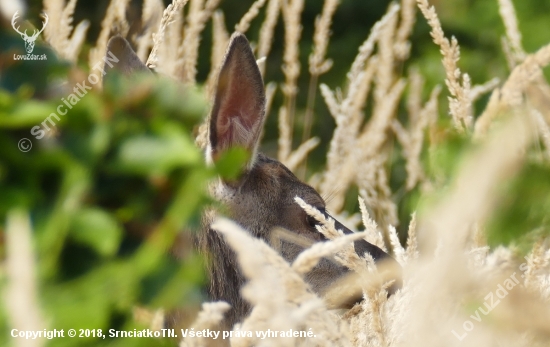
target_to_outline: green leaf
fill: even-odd
[[[118,160],[115,166],[119,169],[126,172],[148,175],[154,175],[165,174],[174,168],[198,163],[202,160],[200,152],[193,143],[188,134],[176,128],[165,128],[159,136],[151,135],[144,135],[131,137],[124,141],[120,147],[118,153]]]
[[[55,114],[55,107],[48,103],[31,100],[24,100],[26,101],[21,101],[12,109],[4,109],[0,111],[0,127],[11,128],[32,127],[40,124],[46,121],[50,124],[49,119],[57,124],[63,120],[62,117]],[[55,116],[51,115],[54,112]]]
[[[526,165],[517,177],[503,185],[499,193],[498,204],[488,223],[487,229],[488,241],[491,246],[515,244],[524,255],[532,248],[533,243],[539,238],[550,235],[550,218],[547,213],[550,209],[550,166],[530,163]]]
[[[236,148],[231,148],[221,154],[220,158],[216,160],[216,168],[219,174],[223,179],[228,180],[236,180],[243,171],[246,164],[250,157],[250,153],[246,149],[238,147],[234,147]]]
[[[93,208],[79,210],[74,217],[71,224],[71,232],[70,236],[76,241],[91,247],[103,256],[111,256],[115,254],[119,247],[122,236],[122,229],[111,215],[99,209]]]

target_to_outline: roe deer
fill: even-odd
[[[244,35],[235,32],[231,38],[218,78],[213,105],[209,120],[208,145],[206,151],[206,160],[214,164],[222,152],[236,146],[243,147],[252,154],[237,181],[226,182],[220,179],[212,184],[212,194],[225,205],[230,217],[254,236],[270,243],[273,228],[283,228],[313,242],[321,242],[327,240],[315,228],[317,222],[306,214],[293,198],[299,197],[329,217],[325,207],[325,202],[315,189],[302,182],[280,162],[257,152],[258,145],[265,118],[265,98],[263,81],[250,45]],[[246,280],[241,273],[234,253],[225,242],[222,236],[209,227],[211,220],[205,219],[202,230],[198,236],[197,244],[200,250],[208,256],[208,270],[210,282],[207,292],[212,300],[222,300],[228,302],[232,308],[226,315],[225,326],[229,328],[248,314],[250,307],[240,294],[240,289]],[[305,278],[314,291],[322,295],[334,283],[350,270],[329,259],[323,259]],[[147,69],[131,49],[128,43],[120,37],[114,37],[109,43],[109,50],[121,60],[116,67],[126,74]],[[377,261],[386,259],[393,264],[397,262],[379,248],[361,239],[354,243],[355,252],[362,256],[366,251]],[[279,252],[287,261],[292,262],[304,248],[299,245],[283,240]],[[336,228],[348,234],[353,232],[335,220]],[[361,297],[357,297],[351,300],[356,303]]]

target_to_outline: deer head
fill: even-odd
[[[34,30],[32,35],[30,36],[27,35],[26,30],[22,33],[19,29],[19,26],[16,27],[16,23],[18,16],[18,11],[16,11],[13,17],[11,22],[12,26],[16,32],[20,34],[23,39],[25,43],[25,48],[27,53],[31,54],[35,46],[35,42],[38,37],[43,31],[48,23],[48,17],[46,13],[43,13],[44,20],[43,25],[41,30]]]
[[[297,196],[330,218],[325,208],[325,202],[315,189],[299,180],[291,171],[278,161],[257,152],[265,117],[265,95],[263,81],[251,48],[244,35],[236,33],[231,38],[219,75],[212,109],[209,119],[209,131],[206,160],[214,165],[224,152],[234,147],[246,148],[251,154],[238,179],[231,181],[220,179],[212,183],[211,192],[225,207],[230,217],[256,237],[272,244],[274,229],[283,229],[309,244],[327,240],[316,229],[316,220],[308,216],[294,200]],[[198,234],[196,242],[199,249],[207,256],[210,281],[208,292],[211,300],[222,300],[231,304],[232,309],[228,312],[224,323],[228,328],[246,316],[249,311],[249,304],[240,296],[240,290],[245,281],[234,254],[220,234],[210,228],[213,216],[209,213],[204,214],[202,231]],[[342,280],[348,278],[349,270],[331,259],[324,259],[307,274],[305,279],[318,294],[327,296],[337,283],[350,283]],[[108,49],[121,60],[113,68],[126,75],[149,71],[133,51],[126,40],[118,36],[109,40]],[[395,270],[400,265],[381,249],[361,239],[354,242],[355,253],[362,255],[368,252],[375,261],[389,263]],[[292,261],[305,249],[303,244],[279,239],[278,245],[273,245],[288,262]],[[361,292],[354,292],[358,296],[348,298],[347,302],[338,302],[334,307],[345,307],[361,299]],[[335,221],[336,228],[346,233],[353,233],[340,223]],[[391,290],[399,287],[400,277],[391,277],[398,282]]]
[[[251,155],[238,181],[227,182],[220,179],[213,187],[213,195],[227,207],[229,216],[253,235],[269,243],[274,239],[272,233],[277,228],[286,230],[297,238],[305,239],[312,243],[327,240],[316,229],[316,220],[310,217],[295,201],[295,197],[299,197],[328,217],[324,200],[315,189],[301,181],[282,163],[257,152],[259,142],[265,119],[265,95],[263,81],[250,45],[244,35],[236,32],[231,38],[219,75],[214,101],[209,121],[209,143],[206,153],[207,161],[215,163],[220,154],[233,147],[241,147],[247,149]],[[214,299],[227,301],[234,307],[228,318],[233,324],[247,313],[247,306],[239,296],[239,290],[244,281],[231,251],[219,235],[207,227],[201,236],[203,248],[212,258],[210,272],[211,281],[210,294]],[[315,292],[324,295],[338,282],[349,275],[349,270],[331,259],[323,259],[305,278]],[[391,262],[395,269],[396,262],[379,248],[363,240],[354,243],[356,253],[362,256],[366,251],[377,261]],[[280,253],[287,261],[292,262],[304,249],[303,245],[283,240],[276,245]],[[353,232],[335,220],[336,228],[346,233]],[[349,299],[346,305],[361,298],[361,292],[357,297]]]

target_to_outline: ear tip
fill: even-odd
[[[123,51],[125,49],[130,47],[129,44],[126,39],[119,35],[114,35],[108,42],[107,47],[108,51],[110,51],[114,53]]]
[[[250,45],[249,41],[243,33],[236,31],[231,36],[230,40],[229,47],[232,47],[236,45],[249,47]]]

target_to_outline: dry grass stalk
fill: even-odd
[[[364,264],[354,250],[354,248],[350,241],[361,238],[367,238],[377,230],[370,225],[366,225],[367,229],[363,232],[345,236],[342,230],[336,230],[333,218],[327,218],[314,207],[306,203],[300,198],[296,196],[295,200],[306,213],[314,218],[322,224],[317,226],[317,230],[333,242],[325,245],[319,244],[315,244],[301,254],[299,258],[304,255],[298,267],[305,267],[310,265],[315,266],[316,262],[320,260],[321,257],[325,257],[329,255],[335,255],[335,259],[343,265],[362,274],[360,270],[364,269]],[[351,283],[348,287],[354,287]],[[345,238],[348,236],[352,238],[349,239]]]
[[[399,6],[395,4],[390,6],[387,13],[373,28],[370,35],[360,48],[348,75],[349,84],[346,95],[339,106],[334,105],[336,98],[330,96],[329,89],[323,86],[321,90],[329,106],[329,110],[336,120],[337,126],[333,136],[327,157],[327,168],[320,187],[322,194],[328,194],[336,185],[344,192],[353,181],[361,188],[367,190],[374,191],[374,185],[367,178],[379,177],[378,183],[383,183],[385,174],[377,167],[372,167],[373,162],[381,164],[386,161],[374,158],[382,153],[381,148],[386,141],[386,130],[389,126],[404,86],[404,80],[396,80],[393,63],[395,56],[392,43],[399,10]],[[364,107],[370,88],[370,83],[374,77],[376,82],[374,90],[375,102],[371,118],[361,133],[359,129],[363,120],[360,110]],[[344,195],[340,194],[333,197],[328,204],[332,211],[340,211],[343,205]],[[380,53],[387,61],[381,63],[382,58],[378,56],[371,56],[376,42],[379,42]],[[377,204],[391,209],[392,202],[386,199],[384,203]],[[367,146],[366,138],[372,134],[376,138],[369,138]],[[393,218],[386,224],[392,224],[396,222]],[[381,187],[385,193],[389,190],[385,187]],[[358,172],[363,177],[358,177]]]
[[[204,303],[202,306],[202,310],[199,312],[198,316],[191,326],[196,331],[200,331],[206,329],[216,330],[219,326],[220,322],[223,320],[225,312],[230,309],[230,305],[225,302],[215,302],[211,303]],[[188,338],[183,338],[178,347],[197,347],[210,345],[211,339],[206,337],[190,337]]]
[[[398,234],[395,228],[395,227],[390,225],[389,228],[389,236],[390,242],[392,246],[393,254],[395,258],[401,266],[403,266],[407,263],[405,250],[401,244],[399,238]]]
[[[75,63],[77,59],[85,39],[90,23],[86,20],[81,21],[74,30],[72,24],[74,11],[76,6],[77,0],[70,0],[65,6],[63,1],[54,1],[48,0],[43,2],[44,8],[44,12],[48,14],[50,20],[45,28],[44,33],[46,39],[51,46],[55,49],[59,56],[71,62]]]
[[[266,104],[265,109],[266,115],[269,115],[270,113],[273,102],[274,97],[276,92],[277,86],[275,82],[270,82],[265,86],[266,100]]]
[[[405,167],[407,172],[406,189],[409,190],[413,189],[417,183],[423,181],[425,174],[420,161],[420,157],[424,140],[424,136],[425,130],[434,116],[437,117],[438,107],[438,98],[441,88],[437,85],[432,91],[430,98],[424,107],[419,111],[416,110],[416,102],[409,107],[410,129],[407,131],[397,119],[393,120],[392,125],[392,129],[403,149],[403,154],[406,160],[406,165]],[[410,86],[416,88],[419,86]],[[418,115],[414,116],[415,112]]]
[[[466,318],[462,318],[458,305],[449,304],[453,298],[463,297],[474,284],[473,271],[466,268],[463,261],[465,240],[473,222],[483,219],[497,199],[494,190],[502,180],[520,167],[523,150],[531,143],[527,124],[520,116],[516,116],[504,125],[503,129],[492,137],[465,163],[446,198],[430,209],[420,222],[422,233],[421,244],[424,250],[435,250],[435,239],[441,240],[442,249],[436,261],[423,253],[421,270],[410,269],[415,275],[415,297],[409,305],[405,315],[409,321],[402,331],[408,343],[432,346],[460,342],[451,333],[452,329],[458,330]],[[490,335],[486,329],[477,328],[467,336],[470,341],[492,341]],[[429,335],[436,325],[443,334]],[[488,287],[481,289],[481,296],[493,289]],[[413,317],[420,314],[424,319],[415,321]],[[428,342],[416,336],[430,336]],[[438,309],[427,309],[426,303],[430,304]],[[484,169],[478,170],[482,164]],[[480,286],[479,280],[475,286]]]
[[[478,100],[481,96],[490,92],[497,88],[500,82],[499,78],[494,78],[481,85],[476,85],[471,88],[469,97],[472,102]]]
[[[398,9],[399,11],[399,6],[394,5],[389,8],[388,12],[384,15],[382,19],[375,23],[368,37],[359,48],[358,53],[353,62],[349,72],[347,76],[348,80],[353,80],[363,69],[367,61],[372,54],[375,44],[378,40],[382,29],[387,26],[389,21],[393,20],[393,19],[397,14]]]
[[[285,99],[286,117],[282,118],[288,122],[285,126],[289,129],[283,134],[288,137],[283,142],[289,143],[292,148],[292,141],[295,110],[295,98],[298,91],[297,82],[300,72],[299,49],[299,43],[302,31],[301,16],[304,4],[304,0],[282,0],[281,10],[282,10],[285,32],[285,38],[282,70],[285,76],[285,80],[282,89]],[[288,155],[291,153],[286,150],[279,150],[279,153]],[[284,163],[287,157],[278,157]]]
[[[257,56],[260,58],[268,56],[271,49],[273,38],[274,30],[277,23],[278,18],[281,4],[281,0],[270,0],[266,12],[266,16],[264,21],[260,29],[259,35],[259,39],[257,49]],[[263,77],[265,74],[265,64],[259,67],[260,71]]]
[[[502,87],[494,91],[487,107],[477,120],[475,126],[475,137],[483,136],[488,130],[493,120],[503,111],[520,106],[524,101],[523,93],[530,84],[540,79],[542,75],[542,68],[550,64],[550,45],[546,45],[533,54],[527,56],[522,63],[516,66]]]
[[[282,9],[285,31],[285,41],[283,57],[283,61],[284,63],[282,69],[285,76],[285,83],[282,89],[287,98],[293,98],[297,93],[297,79],[300,73],[299,50],[299,42],[302,30],[301,21],[301,15],[304,4],[303,0],[284,0],[281,9]],[[294,111],[288,105],[289,111]]]
[[[413,260],[418,258],[419,254],[418,248],[417,233],[417,223],[416,212],[414,212],[411,217],[411,222],[410,220],[407,236],[406,258],[408,261]]]
[[[280,107],[278,115],[278,127],[279,131],[278,144],[278,153],[277,157],[283,164],[290,155],[292,148],[292,135],[290,119],[289,113],[287,108],[283,106],[284,107]]]
[[[158,52],[165,38],[166,32],[167,27],[171,25],[174,21],[177,15],[182,9],[189,0],[173,0],[173,2],[167,6],[163,13],[162,18],[160,22],[158,31],[153,35],[153,46],[146,63],[147,66],[152,69],[156,68],[159,60],[158,56]]]
[[[355,142],[358,135],[363,118],[361,111],[364,106],[374,78],[375,71],[378,60],[373,57],[369,62],[364,72],[360,72],[351,82],[345,99],[339,103],[334,93],[325,85],[321,84],[320,89],[331,114],[335,120],[337,126],[334,132],[331,140],[327,157],[327,168],[324,173],[320,188],[321,194],[326,196],[333,190],[335,186],[339,186],[344,190],[347,186],[348,182],[352,181],[355,173],[344,165],[350,165],[346,160],[355,145]],[[339,211],[343,203],[343,195],[340,194],[333,197],[329,202],[329,208],[335,211]]]
[[[526,55],[521,42],[522,40],[522,35],[518,28],[517,18],[513,4],[511,0],[498,0],[499,6],[499,12],[506,30],[506,43],[510,50],[512,59],[511,60],[511,68],[525,59]]]
[[[502,88],[501,89],[501,94],[504,101],[508,106],[518,106],[523,102],[523,98],[522,94],[530,83],[542,78],[542,69],[550,64],[550,45],[546,45],[533,54],[526,57],[523,63],[519,65],[514,69]]]
[[[374,98],[375,106],[383,102],[395,80],[394,73],[394,62],[395,58],[394,53],[394,42],[398,18],[397,14],[400,7],[396,3],[392,3],[388,12],[395,12],[396,15],[389,17],[386,25],[381,30],[378,42],[378,54],[379,63],[376,72],[376,87],[374,90]]]
[[[413,67],[409,72],[409,83],[408,94],[406,104],[409,124],[413,124],[420,119],[420,114],[422,107],[422,95],[424,88],[425,81],[418,69]]]
[[[222,233],[231,247],[235,250],[243,272],[249,281],[242,291],[243,295],[253,306],[251,314],[238,328],[242,331],[255,331],[299,329],[306,330],[310,328],[315,332],[316,336],[305,340],[294,340],[297,346],[350,346],[349,341],[345,335],[346,331],[341,322],[336,321],[335,317],[327,312],[321,300],[311,293],[308,286],[303,280],[275,251],[262,241],[251,236],[232,222],[223,219],[219,219],[211,226]],[[285,340],[274,338],[261,339],[254,336],[250,338],[234,338],[230,340],[233,347],[244,346],[271,346],[284,345]]]
[[[531,252],[526,258],[527,262],[527,269],[525,272],[524,283],[526,288],[536,293],[545,295],[550,285],[549,279],[550,279],[546,273],[549,269],[550,261],[550,252],[547,252],[544,246],[544,240],[540,240],[535,243]],[[550,299],[550,297],[546,297],[546,299]]]
[[[165,326],[165,313],[163,309],[158,309],[153,311],[146,308],[140,307],[134,307],[132,311],[133,319],[140,324],[148,326],[152,330],[158,331],[163,329]]]
[[[388,161],[389,154],[385,151],[376,158],[372,160],[363,162],[357,175],[356,182],[360,190],[360,195],[371,209],[373,218],[381,225],[384,232],[384,237],[387,237],[388,229],[389,225],[397,225],[399,222],[397,214],[397,207],[392,197],[392,193],[389,186],[387,169],[382,164]]]
[[[414,25],[416,21],[416,0],[401,0],[401,19],[396,34],[394,46],[394,51],[397,58],[402,61],[406,60],[409,56],[411,45],[408,39],[412,31]]]
[[[382,284],[366,286],[363,288],[364,294],[364,298],[362,302],[358,304],[345,314],[343,318],[350,326],[353,346],[387,346],[395,344],[403,341],[395,341],[395,337],[399,333],[392,333],[391,330],[396,320],[392,316],[392,306],[395,307],[396,297],[399,298],[403,296],[403,290],[398,292],[388,299],[387,292],[390,283]],[[366,269],[362,272],[363,274],[372,273],[376,271],[372,257],[366,254]],[[406,306],[400,306],[399,309],[401,309]]]
[[[235,30],[236,31],[243,33],[243,34],[247,32],[250,26],[250,24],[254,18],[256,18],[259,13],[260,9],[265,5],[266,1],[267,0],[258,0],[254,2],[250,8],[241,19],[237,25],[236,23]]]
[[[312,150],[316,148],[320,141],[317,137],[313,137],[304,142],[295,150],[291,152],[288,156],[286,162],[285,160],[285,165],[292,171],[298,168],[299,165],[305,161],[308,155]]]
[[[39,304],[35,257],[33,249],[32,233],[30,221],[28,214],[21,211],[10,210],[7,215],[5,234],[5,246],[6,253],[5,264],[6,286],[4,292],[4,297],[7,317],[11,327],[20,331],[40,331],[46,327]],[[43,346],[46,340],[42,338],[37,339],[14,339],[14,345],[21,346],[36,347]]]
[[[550,126],[546,122],[544,118],[541,113],[535,109],[531,109],[531,115],[534,120],[535,125],[537,133],[537,137],[540,138],[545,148],[545,152],[544,156],[548,160],[550,160]]]
[[[363,238],[366,233],[352,233],[354,234],[345,235],[328,242],[317,243],[312,246],[300,254],[292,264],[292,268],[297,272],[301,274],[305,274],[315,267],[320,260],[324,257],[331,256],[345,247],[351,248],[353,244],[353,241]]]
[[[197,72],[196,68],[198,60],[198,53],[200,42],[200,36],[206,24],[219,4],[220,0],[207,0],[203,7],[203,0],[191,0],[190,9],[187,18],[187,24],[185,28],[183,41],[178,52],[178,60],[176,66],[176,75],[181,82],[188,84],[194,84]]]
[[[129,0],[111,0],[107,8],[106,13],[101,25],[101,30],[96,43],[95,47],[90,50],[89,57],[89,65],[90,69],[99,62],[101,62],[106,53],[107,43],[110,37],[115,33],[125,36],[128,29],[128,24],[126,20],[126,9],[129,3]]]
[[[313,120],[313,114],[319,76],[325,73],[331,68],[333,63],[330,59],[326,60],[325,57],[329,41],[332,18],[336,9],[339,4],[339,0],[325,0],[321,16],[316,16],[315,26],[315,30],[313,38],[314,46],[313,51],[310,55],[309,60],[309,67],[310,77],[306,109],[304,119],[304,127],[302,137],[302,142],[306,141],[310,137]]]
[[[153,45],[154,29],[160,28],[160,24],[164,10],[164,6],[162,0],[144,0],[142,12],[142,19],[143,33],[136,40],[136,53],[141,60],[142,61],[146,62]]]
[[[378,229],[378,226],[375,221],[371,219],[367,208],[364,199],[360,197],[358,198],[363,224],[367,233],[365,240],[370,243],[377,246],[383,250],[387,252],[387,249],[383,239],[382,235]]]
[[[224,16],[222,11],[216,11],[213,15],[212,19],[213,41],[211,57],[211,68],[206,82],[208,95],[212,95],[215,87],[216,80],[225,52],[225,50],[229,41],[229,34],[226,29]]]
[[[526,118],[515,115],[504,124],[502,129],[491,138],[469,161],[465,163],[456,180],[446,202],[440,204],[430,212],[426,218],[429,222],[429,227],[422,232],[432,232],[426,236],[433,240],[437,238],[437,233],[441,233],[445,241],[444,248],[449,244],[459,244],[466,241],[471,224],[484,219],[497,199],[497,194],[492,193],[499,181],[512,175],[521,165],[526,147],[530,145],[532,136]],[[455,230],[452,234],[442,232],[445,230]],[[480,165],[483,165],[484,170],[479,170]]]
[[[322,224],[318,230],[327,238],[331,240],[335,239],[339,237],[343,236],[343,232],[335,229],[334,220],[330,218],[326,218],[324,214],[317,209],[303,201],[300,197],[295,197],[296,203],[309,215],[313,217]]]
[[[336,9],[339,4],[339,0],[325,0],[322,12],[322,14],[315,19],[315,30],[313,38],[314,46],[313,51],[309,58],[309,70],[311,74],[318,76],[327,72],[331,67],[333,63],[332,60],[326,60],[325,57],[329,42],[330,33],[330,27],[332,22],[332,18]]]
[[[449,97],[450,111],[455,127],[460,131],[470,130],[473,125],[472,104],[470,97],[470,78],[465,72],[463,75],[457,65],[460,58],[459,46],[456,38],[452,37],[450,41],[445,37],[438,17],[434,7],[429,5],[428,0],[417,0],[418,6],[432,29],[431,34],[434,42],[440,47],[443,58],[443,64],[446,74],[446,84],[449,91],[452,96]]]
[[[25,15],[26,11],[27,11],[27,7],[24,1],[20,0],[0,0],[0,15],[7,21],[12,19],[14,13],[18,12],[21,16]]]
[[[516,59],[512,51],[512,49],[508,40],[506,37],[501,37],[501,42],[502,48],[508,67],[510,71],[514,69],[514,68],[517,64]]]
[[[179,54],[181,50],[181,45],[183,41],[184,23],[185,25],[184,10],[179,10],[174,13],[173,18],[170,25],[166,28],[163,39],[161,41],[157,56],[158,61],[156,71],[165,75],[175,78],[176,74],[176,69],[179,59]]]
[[[383,319],[381,316],[381,312],[385,302],[387,301],[387,292],[383,289],[377,291],[371,290],[367,292],[367,298],[363,307],[363,310],[372,312],[370,323],[368,328],[370,332],[374,335],[372,340],[375,340],[379,346],[388,346],[388,342],[386,338],[387,334],[385,330]]]
[[[59,55],[64,50],[66,43],[63,37],[57,37],[58,32],[65,29],[62,25],[62,15],[64,11],[65,7],[65,0],[43,0],[43,11],[48,15],[49,19],[49,25],[46,26],[43,33],[46,41],[57,51],[59,51]]]
[[[363,193],[363,197],[373,209],[375,219],[385,228],[389,225],[394,225],[398,224],[396,207],[391,198],[391,191],[388,186],[386,169],[383,164],[387,161],[387,150],[383,150],[387,139],[386,133],[390,126],[398,105],[400,98],[405,86],[405,81],[401,78],[392,86],[383,99],[375,103],[371,118],[359,135],[354,146],[354,150],[346,159],[347,163],[346,168],[355,167],[355,182]],[[352,163],[360,163],[358,165]]]

